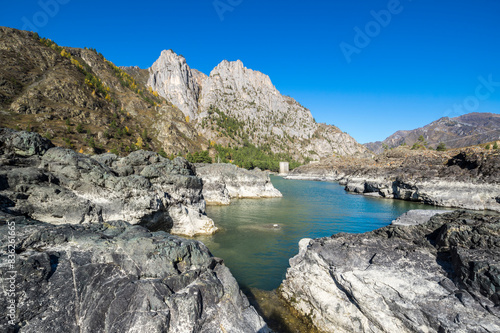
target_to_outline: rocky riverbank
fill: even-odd
[[[9,290],[9,284],[15,285],[15,291],[0,298],[0,307],[5,311],[15,305],[11,319],[5,312],[0,321],[0,331],[5,332],[182,332],[269,332],[267,326],[240,290],[236,281],[221,259],[214,258],[201,242],[183,239],[163,232],[151,232],[140,226],[134,226],[122,221],[108,221],[97,224],[75,225],[53,225],[0,212],[0,259],[2,263],[2,286],[4,291]],[[16,253],[15,263],[8,269],[4,263],[12,262],[8,256],[10,250]],[[9,247],[9,238],[15,238],[15,246]]]
[[[205,202],[202,196],[202,180],[196,176],[193,166],[181,157],[170,161],[153,152],[141,151],[134,151],[126,157],[120,158],[113,154],[89,156],[77,153],[71,150],[52,146],[51,142],[34,133],[20,132],[0,128],[0,196],[4,209],[11,213],[23,215],[40,221],[56,224],[102,223],[109,220],[125,220],[133,224],[140,224],[152,230],[165,230],[171,233],[192,236],[196,234],[212,234],[217,230],[213,221],[205,215]]]
[[[201,178],[203,182],[203,190],[202,192],[207,204],[218,205],[229,205],[232,198],[267,198],[282,197],[282,195],[272,184],[268,173],[256,169],[252,170],[243,169],[231,164],[196,164],[196,175]]]
[[[471,148],[460,150],[451,150],[446,152],[426,151],[416,151],[403,147],[399,147],[385,152],[373,159],[363,158],[331,157],[319,163],[303,166],[293,170],[287,178],[330,181],[336,181],[345,186],[346,191],[380,197],[416,201],[438,206],[463,208],[467,209],[500,211],[500,152],[488,152],[478,148]]]
[[[193,235],[214,233],[217,228],[205,213],[205,202],[202,195],[203,180],[196,176],[194,166],[181,157],[171,161],[151,152],[136,151],[123,158],[110,154],[88,156],[57,147],[36,133],[0,129],[0,256],[2,289],[7,293],[0,300],[0,307],[9,311],[0,321],[0,332],[223,332],[269,332],[267,325],[250,304],[222,259],[214,258],[202,242],[180,238],[171,234]]]
[[[414,214],[402,218],[393,225],[363,234],[339,234],[328,238],[300,240],[300,253],[290,260],[290,267],[280,290],[281,294],[298,312],[307,317],[321,330],[327,332],[481,332],[488,333],[500,331],[500,218],[496,215],[491,216],[457,211],[452,213],[440,214],[430,218],[428,214]]]

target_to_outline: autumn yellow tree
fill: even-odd
[[[137,142],[134,144],[140,149],[144,148],[143,147],[143,139],[140,137],[138,137]]]
[[[71,56],[65,49],[63,49],[60,54],[61,54],[61,56],[68,58],[72,57]]]

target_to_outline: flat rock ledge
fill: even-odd
[[[282,194],[272,184],[268,173],[258,170],[249,170],[243,169],[231,164],[196,164],[196,174],[203,180],[203,195],[208,204],[213,205],[230,205],[231,199],[238,198],[273,198],[282,197]]]
[[[200,234],[213,234],[217,229],[211,219],[207,217],[205,211],[206,203],[202,195],[202,180],[195,175],[194,167],[183,158],[177,158],[172,161],[152,152],[142,150],[133,152],[126,157],[120,158],[113,154],[106,154],[91,156],[80,154],[71,150],[53,146],[50,142],[36,133],[18,132],[6,129],[0,129],[0,205],[6,211],[49,223],[62,224],[102,223],[107,220],[124,220],[134,224],[140,224],[152,230],[165,230],[171,233],[189,236]]]
[[[201,242],[183,239],[162,231],[150,232],[146,228],[121,221],[109,221],[100,224],[78,225],[53,225],[0,212],[0,259],[2,263],[1,280],[4,291],[9,289],[12,280],[16,291],[0,298],[0,308],[7,311],[14,302],[13,318],[3,314],[0,319],[0,331],[8,333],[15,332],[59,333],[74,332],[89,333],[112,332],[146,332],[150,333],[179,332],[233,332],[264,333],[270,330],[240,290],[236,281],[221,259],[212,257],[209,251]],[[9,248],[8,235],[13,229],[15,233],[15,265],[7,267]]]
[[[456,211],[451,213],[441,213],[431,217],[425,214],[411,214],[411,226],[392,225],[364,234],[338,234],[328,238],[300,240],[300,253],[290,260],[290,266],[280,290],[282,296],[301,314],[308,317],[319,330],[326,332],[448,332],[478,332],[485,333],[500,332],[500,216]]]

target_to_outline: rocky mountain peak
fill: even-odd
[[[275,90],[275,93],[279,93],[272,83],[270,77],[266,75],[261,72],[246,68],[241,60],[231,61],[223,60],[220,64],[215,67],[210,74],[210,78],[216,79],[231,80],[235,81],[235,83],[240,84],[235,87],[242,88],[243,84],[248,83],[253,86],[260,87],[264,86],[272,90]]]
[[[358,144],[354,139],[333,126],[321,125],[316,123],[310,111],[291,98],[281,94],[273,84],[269,76],[261,72],[246,68],[241,60],[232,61],[224,60],[213,69],[208,77],[202,73],[188,66],[184,57],[178,55],[170,50],[162,52],[160,57],[149,70],[150,76],[147,84],[179,108],[185,115],[190,117],[200,134],[211,141],[225,146],[232,145],[242,146],[247,142],[266,148],[275,153],[285,153],[299,160],[306,158],[318,159],[333,154],[349,155],[366,153],[367,149]]]
[[[169,100],[181,110],[184,114],[192,119],[195,118],[198,107],[198,101],[201,91],[202,83],[206,77],[203,73],[193,70],[187,65],[186,60],[183,56],[177,54],[171,50],[164,50],[156,62],[149,68],[150,76],[147,85],[159,93],[159,95]]]

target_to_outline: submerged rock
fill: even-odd
[[[282,194],[273,185],[267,173],[259,170],[249,170],[243,169],[231,164],[198,164],[196,167],[196,174],[203,180],[203,195],[208,204],[219,205],[229,205],[232,198],[267,198],[282,197]]]
[[[205,215],[205,202],[202,196],[202,182],[196,175],[191,164],[179,157],[171,161],[152,152],[136,151],[123,158],[110,154],[99,155],[92,157],[58,147],[47,149],[48,143],[37,134],[30,133],[35,139],[28,141],[33,143],[33,150],[30,145],[22,151],[33,151],[38,153],[28,158],[13,154],[26,145],[5,145],[0,156],[0,195],[8,200],[3,207],[11,212],[24,215],[48,223],[61,224],[101,223],[106,220],[125,220],[133,224],[139,224],[154,230],[164,230],[177,234],[192,236],[196,234],[212,234],[217,230],[213,221]],[[16,137],[25,137],[26,133],[11,131],[10,135],[15,138],[8,142],[16,142]]]
[[[308,317],[320,330],[330,332],[500,332],[500,217],[462,212],[453,212],[432,217],[424,216],[412,226],[389,226],[364,234],[339,234],[328,238],[300,240],[300,253],[290,260],[290,267],[280,290],[283,297],[300,313]]]
[[[140,226],[134,226],[122,221],[110,221],[101,224],[79,225],[52,225],[10,215],[0,212],[0,259],[2,263],[2,282],[4,290],[8,289],[10,271],[14,272],[15,290],[10,297],[0,297],[0,308],[6,310],[13,300],[15,307],[12,326],[4,314],[0,320],[0,331],[5,332],[170,332],[268,332],[268,327],[240,290],[236,281],[221,259],[214,258],[201,242],[183,239],[163,232],[151,232]],[[9,227],[14,228],[16,261],[12,268],[4,267],[8,260],[8,241]]]

